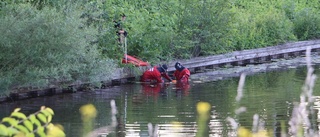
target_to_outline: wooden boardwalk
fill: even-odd
[[[169,62],[169,66],[168,71],[170,72],[175,70],[174,65],[177,61],[181,62],[183,66],[190,69],[191,73],[195,73],[204,69],[211,69],[215,67],[219,67],[227,65],[238,66],[250,64],[259,64],[269,62],[273,59],[286,58],[286,59],[291,58],[296,56],[305,55],[305,52],[308,46],[310,46],[313,52],[320,52],[320,40],[315,40],[311,41],[303,41],[292,43],[286,43],[286,44],[269,47],[250,50],[237,51],[225,54],[218,55],[205,57],[199,57],[191,59],[183,60],[177,60]]]

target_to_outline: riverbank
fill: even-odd
[[[242,73],[246,73],[247,75],[251,75],[259,73],[263,73],[271,71],[279,71],[301,67],[306,66],[306,61],[304,56],[294,57],[296,58],[282,59],[274,59],[267,63],[255,65],[250,64],[245,66],[230,66],[232,65],[211,69],[202,70],[202,72],[193,73],[190,78],[191,83],[202,83],[209,82],[226,79],[228,78],[240,76]],[[51,96],[59,94],[67,94],[74,93],[82,91],[93,90],[91,89],[85,89],[91,87],[90,84],[83,84],[76,88],[76,86],[70,86],[67,88],[61,89],[63,88],[50,88],[43,90],[37,90],[19,93],[13,93],[9,95],[11,96],[5,97],[1,97],[0,102],[14,101],[31,98],[38,97]],[[115,80],[107,85],[102,85],[101,89],[102,88],[106,88],[123,84],[125,84],[132,81],[126,80]],[[320,57],[319,53],[312,53],[312,63],[316,65],[320,63]],[[134,76],[133,78],[132,80],[134,80]]]
[[[191,79],[192,83],[200,83],[220,80],[231,77],[236,77],[243,73],[250,74],[294,68],[305,65],[305,59],[304,59],[306,47],[310,46],[312,50],[312,62],[315,64],[320,64],[320,58],[319,54],[320,42],[319,40],[315,40],[311,41],[305,41],[280,45],[276,46],[257,49],[240,51],[208,57],[202,57],[186,60],[176,60],[168,63],[169,69],[169,74],[172,74],[174,70],[174,62],[179,61],[192,71]],[[135,68],[119,68],[114,74],[114,79],[107,81],[103,81],[99,86],[89,83],[83,83],[70,85],[65,88],[54,88],[26,90],[16,91],[7,96],[0,96],[0,102],[13,101],[37,97],[50,96],[58,94],[71,93],[75,93],[79,91],[88,91],[93,90],[96,88],[106,88],[132,82],[138,80],[141,73],[147,69],[147,67],[137,67]]]

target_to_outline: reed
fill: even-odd
[[[319,133],[316,128],[312,126],[310,119],[312,116],[314,110],[313,106],[315,100],[312,94],[313,92],[313,88],[317,77],[314,73],[313,75],[314,69],[312,66],[311,57],[310,58],[311,52],[311,48],[307,46],[306,53],[306,58],[305,56],[307,67],[307,74],[302,90],[300,97],[300,102],[294,102],[294,107],[291,115],[291,119],[288,122],[289,127],[283,126],[286,124],[281,122],[281,134],[280,132],[281,137],[293,136],[298,137],[310,137],[319,136]],[[245,137],[249,136],[256,137],[270,137],[274,136],[273,131],[266,131],[264,127],[264,121],[260,119],[258,114],[255,114],[253,117],[252,129],[250,130],[240,126],[236,118],[228,117],[226,120],[229,121],[230,124],[239,137]],[[243,95],[243,90],[245,78],[245,74],[241,74],[239,82],[237,92],[236,101],[238,105]],[[235,111],[236,117],[241,113],[246,111],[246,107],[240,106]]]

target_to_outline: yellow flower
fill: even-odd
[[[238,137],[252,137],[252,136],[251,132],[247,129],[243,127],[239,127],[238,130]]]
[[[197,110],[198,114],[203,115],[203,114],[207,114],[210,110],[211,109],[211,105],[207,102],[199,102],[197,105]]]
[[[82,116],[83,120],[89,120],[95,118],[97,114],[97,111],[94,105],[90,104],[87,104],[85,105],[80,108],[80,112]]]
[[[258,132],[253,134],[253,137],[269,137],[268,132],[265,130],[259,130]]]
[[[238,130],[238,137],[270,137],[272,136],[272,132],[268,132],[265,130],[260,130],[256,133],[253,133],[249,130],[243,127],[239,127]]]

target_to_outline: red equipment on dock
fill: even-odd
[[[132,64],[138,67],[139,66],[147,66],[151,65],[147,62],[142,61],[142,60],[129,55],[124,54],[124,58],[122,59],[122,63],[125,64]]]

